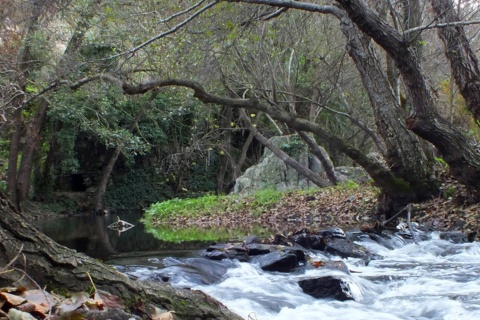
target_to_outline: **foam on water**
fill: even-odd
[[[366,267],[357,259],[349,259],[345,260],[350,269],[356,272],[349,275],[327,270],[309,270],[303,274],[285,274],[264,272],[257,266],[246,263],[238,263],[236,268],[230,269],[219,284],[195,287],[204,291],[221,301],[228,307],[246,319],[254,313],[257,320],[317,319],[382,320],[397,319],[408,320],[426,319],[461,320],[480,319],[480,243],[455,244],[442,240],[435,239],[422,242],[418,245],[410,244],[390,251],[383,247],[370,242],[362,244],[372,251],[384,256],[384,260],[374,260]],[[342,302],[322,299],[315,299],[303,293],[297,282],[300,279],[336,273],[348,282],[355,300]]]

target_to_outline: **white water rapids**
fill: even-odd
[[[410,244],[391,250],[373,242],[357,242],[371,251],[385,257],[381,260],[374,260],[366,267],[362,260],[349,258],[344,260],[352,272],[351,276],[336,270],[310,269],[303,273],[293,274],[264,272],[255,264],[240,262],[230,262],[224,275],[215,284],[201,285],[190,277],[178,277],[171,283],[176,286],[201,290],[216,298],[245,319],[272,320],[346,319],[351,320],[437,319],[452,320],[480,319],[480,246],[479,242],[460,244],[454,244],[444,240],[436,239],[433,233],[433,239],[415,244]],[[324,299],[316,299],[304,293],[297,283],[301,279],[323,276],[332,274],[340,276],[348,282],[355,301],[340,301]],[[127,273],[143,279],[156,272],[154,266],[144,267],[138,265],[128,267]],[[155,259],[149,259],[150,263],[155,264]]]

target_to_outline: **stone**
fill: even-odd
[[[276,251],[268,254],[259,256],[256,260],[259,264],[262,270],[266,271],[281,272],[291,272],[300,267],[299,262],[297,257],[294,253],[288,252],[287,253]]]
[[[248,261],[249,257],[247,252],[247,248],[242,244],[232,244],[228,243],[226,244],[215,244],[208,247],[202,255],[203,257],[214,260],[231,259],[237,259],[240,261]]]
[[[294,169],[287,165],[266,147],[264,153],[257,164],[247,169],[244,174],[237,179],[233,192],[239,194],[251,194],[259,190],[268,189],[280,190],[281,191],[299,189],[308,189],[316,185],[301,175]],[[287,136],[276,136],[270,139],[271,142],[287,153],[301,164],[319,175],[325,175],[323,168],[318,160],[310,155],[306,144],[296,135],[289,135]]]
[[[325,276],[316,278],[300,280],[298,283],[301,288],[302,288],[303,292],[315,298],[320,299],[333,299],[341,301],[354,300],[351,293],[350,288],[347,282],[338,277],[332,276]]]
[[[347,239],[335,238],[325,238],[325,246],[324,251],[325,251],[331,254],[337,255],[343,258],[349,258],[349,257],[362,259],[367,266],[371,259],[379,259],[380,257],[370,253],[367,249],[360,245],[354,243]]]

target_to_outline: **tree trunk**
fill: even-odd
[[[259,133],[259,132],[256,128],[251,122],[243,109],[240,109],[240,113],[246,122],[250,130],[255,132],[255,136],[260,142],[280,159],[285,162],[285,164],[290,166],[296,170],[300,174],[306,178],[311,181],[319,187],[325,187],[329,185],[328,182],[320,178],[317,174],[313,172],[309,169],[303,166],[290,156],[272,143],[272,142]]]
[[[442,28],[438,28],[438,33],[445,46],[445,53],[450,63],[453,76],[462,96],[463,96],[469,109],[472,113],[476,121],[480,124],[480,71],[478,63],[478,59],[475,53],[470,46],[469,41],[462,26],[449,26]],[[449,0],[430,0],[437,18],[438,23],[447,23],[456,22],[460,20],[458,14],[455,9],[453,2]]]
[[[95,194],[90,205],[90,208],[98,212],[102,212],[105,208],[105,197],[108,183],[112,171],[118,158],[122,151],[122,146],[117,145],[109,159],[106,165],[102,171],[102,175]],[[143,104],[130,125],[129,130],[130,133],[133,133],[138,123],[143,116],[146,110],[151,104],[158,94],[158,91],[154,91],[146,102]]]
[[[19,154],[20,150],[21,140],[23,133],[23,125],[22,110],[18,104],[13,114],[12,128],[12,132],[10,140],[7,175],[7,192],[12,203],[18,204],[16,191],[17,185],[17,171]]]
[[[18,171],[17,184],[17,200],[20,205],[26,200],[28,199],[30,191],[32,170],[35,156],[40,140],[40,133],[44,124],[49,104],[48,100],[41,98],[35,116],[32,122],[28,125],[21,159],[20,167]]]
[[[342,30],[348,39],[347,48],[349,54],[355,63],[369,97],[374,113],[378,131],[385,143],[387,151],[385,159],[388,166],[394,175],[407,181],[411,188],[411,199],[406,202],[412,202],[427,199],[438,192],[439,183],[431,178],[432,164],[429,163],[417,137],[405,127],[405,113],[398,103],[387,78],[371,44],[370,38],[361,33],[346,16],[342,20]],[[397,197],[393,193],[390,197]],[[402,207],[408,203],[402,203]]]
[[[480,153],[476,152],[472,141],[445,119],[438,114],[435,107],[435,101],[424,77],[416,56],[409,43],[394,29],[384,21],[380,19],[376,13],[368,8],[364,2],[359,0],[337,0],[347,12],[351,20],[365,33],[374,39],[394,60],[402,76],[412,102],[414,113],[406,122],[408,128],[421,137],[435,145],[445,161],[449,166],[451,173],[462,183],[472,190],[480,190]]]
[[[87,291],[91,286],[86,272],[90,274],[96,287],[121,297],[129,301],[135,301],[139,300],[152,303],[163,309],[175,311],[175,318],[192,320],[199,319],[242,319],[220,303],[204,293],[194,290],[172,288],[169,284],[153,282],[143,282],[131,280],[127,276],[100,262],[85,255],[69,249],[54,242],[25,220],[24,216],[16,211],[0,191],[0,247],[0,267],[5,267],[10,261],[17,259],[7,268],[14,271],[0,273],[0,286],[4,287],[12,285],[16,280],[23,279],[16,286],[35,287],[28,277],[23,277],[23,270],[39,285],[48,289],[57,289],[71,291]]]
[[[322,166],[325,171],[328,178],[333,185],[337,185],[339,181],[336,176],[333,164],[326,150],[321,147],[306,133],[302,131],[297,131],[298,134],[302,139],[309,147],[311,152],[315,155],[322,165]]]
[[[230,154],[230,149],[232,137],[232,133],[230,129],[233,115],[233,111],[231,107],[225,105],[223,112],[223,117],[219,127],[224,128],[223,136],[223,145],[222,149],[223,153],[220,158],[219,165],[217,180],[217,194],[224,194],[229,183],[225,183],[227,170],[229,162]]]

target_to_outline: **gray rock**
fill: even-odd
[[[289,252],[287,253],[276,251],[268,254],[259,256],[257,260],[261,268],[265,271],[288,272],[292,272],[300,266],[298,260],[297,255]]]
[[[258,190],[269,189],[273,189],[282,191],[286,190],[301,189],[306,189],[316,186],[314,184],[302,176],[297,171],[286,164],[268,149],[265,149],[264,154],[257,164],[247,169],[245,173],[240,177],[236,181],[233,193],[251,194]],[[291,135],[287,136],[277,136],[270,139],[274,144],[282,149],[301,164],[307,167],[314,172],[320,175],[324,175],[324,170],[320,163],[316,158],[311,156],[305,143],[297,135]]]
[[[351,293],[348,283],[340,278],[331,276],[322,277],[302,280],[298,282],[299,285],[305,293],[315,298],[320,299],[335,299],[341,301],[354,300]]]

